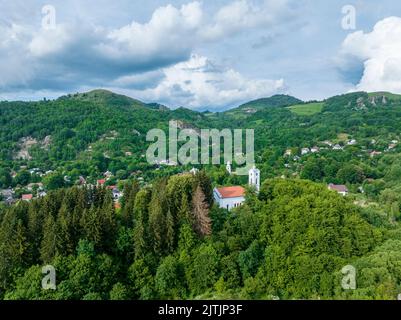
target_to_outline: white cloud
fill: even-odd
[[[164,69],[164,78],[156,88],[150,89],[140,92],[133,93],[143,99],[148,100],[155,99],[162,102],[167,103],[175,102],[176,106],[184,106],[193,108],[218,107],[232,107],[239,103],[254,99],[271,95],[285,90],[284,80],[248,79],[233,69],[217,66],[206,57],[197,55],[192,55],[188,61],[179,63],[171,67]]]
[[[355,89],[366,91],[388,91],[401,93],[401,18],[397,17],[389,17],[378,22],[371,32],[366,33],[359,31],[353,33],[347,36],[343,43],[341,52],[343,61],[346,67],[348,62],[353,63],[356,59],[363,64],[364,68],[363,74]]]
[[[266,0],[260,5],[256,5],[248,0],[238,0],[240,1],[235,1],[221,8],[214,17],[213,22],[202,30],[202,34],[205,39],[215,40],[236,33],[257,27],[271,27],[286,20],[285,17],[288,17],[291,13],[288,0]]]
[[[252,0],[237,0],[217,10],[215,14],[207,14],[201,2],[196,1],[177,7],[170,5],[156,8],[148,22],[142,23],[135,21],[119,28],[100,26],[76,19],[70,22],[57,23],[54,29],[42,29],[38,26],[23,24],[24,19],[17,19],[19,24],[0,24],[0,90],[4,93],[35,91],[39,93],[77,91],[83,88],[113,86],[117,88],[133,90],[138,97],[146,97],[151,101],[164,100],[173,104],[193,107],[212,106],[221,106],[274,93],[283,87],[282,80],[256,80],[248,79],[234,70],[217,68],[206,57],[190,56],[203,44],[222,39],[253,28],[272,26],[289,12],[288,0],[267,0],[256,2]]]

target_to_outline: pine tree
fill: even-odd
[[[35,202],[29,207],[28,214],[27,233],[27,237],[29,245],[28,253],[30,264],[35,264],[39,262],[40,252],[40,245],[42,240],[43,234],[43,224],[44,220],[42,212],[43,212],[37,202]]]
[[[57,254],[58,241],[57,236],[57,228],[55,220],[50,213],[45,220],[43,231],[43,239],[41,243],[41,248],[40,253],[42,262],[46,263],[50,263]]]
[[[195,229],[199,235],[204,236],[211,235],[211,220],[209,216],[209,208],[205,198],[205,196],[200,186],[198,186],[193,197],[193,207],[194,225]]]
[[[142,222],[143,221],[137,221],[135,226],[134,229],[133,236],[134,240],[135,258],[136,260],[144,257],[146,244],[145,239],[145,235],[144,228]]]
[[[75,249],[77,243],[74,243],[73,239],[72,228],[72,215],[68,212],[67,205],[63,204],[59,212],[57,220],[57,227],[59,240],[58,243],[59,244],[58,251],[61,255],[69,255],[73,253]]]
[[[161,254],[164,248],[164,244],[167,237],[166,222],[166,217],[164,214],[165,208],[167,207],[165,199],[165,191],[164,193],[165,185],[163,184],[159,184],[154,187],[152,195],[152,199],[149,205],[149,228],[152,244],[153,249],[156,254]]]
[[[135,208],[135,202],[136,196],[139,191],[139,185],[137,181],[135,181],[131,183],[127,183],[124,188],[124,195],[121,201],[122,207],[122,220],[125,226],[130,227],[133,225],[133,219]]]
[[[85,210],[83,215],[81,219],[81,224],[83,231],[85,239],[90,241],[94,243],[97,248],[101,247],[102,236],[101,231],[102,233],[102,227],[101,222],[98,214],[99,210],[93,205],[89,210]]]
[[[188,223],[192,225],[193,223],[193,217],[191,213],[191,210],[190,205],[188,200],[188,196],[184,193],[182,196],[181,204],[179,209],[178,212],[178,221],[181,223]]]
[[[166,243],[168,252],[170,252],[170,253],[174,251],[175,239],[175,232],[174,227],[175,225],[173,215],[172,215],[170,210],[168,210],[166,218]]]
[[[109,252],[111,252],[115,244],[116,235],[117,231],[117,225],[113,199],[111,192],[109,190],[105,196],[103,205],[100,211],[101,215],[102,231],[103,243],[103,247],[108,249]]]
[[[206,173],[204,170],[200,171],[196,174],[195,178],[194,187],[195,185],[194,191],[199,186],[200,186],[205,196],[205,199],[209,207],[211,207],[213,203],[214,199],[213,194],[212,182],[210,178]]]

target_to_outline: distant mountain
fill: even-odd
[[[144,108],[149,108],[155,110],[169,110],[169,108],[163,105],[156,103],[145,103],[139,100],[131,98],[127,96],[115,93],[107,90],[101,89],[97,89],[88,92],[82,93],[70,94],[59,98],[59,100],[72,100],[85,101],[105,105],[114,107],[127,108],[135,107]]]
[[[105,104],[111,106],[146,106],[146,104],[138,100],[122,95],[114,93],[110,91],[101,89],[96,89],[98,90],[93,90],[88,92],[82,93],[71,94],[64,96],[60,97],[59,100],[73,100],[86,101],[96,103]]]
[[[303,101],[292,96],[288,95],[275,95],[268,98],[263,98],[251,101],[239,106],[239,107],[226,111],[226,113],[231,114],[251,114],[255,113],[260,110],[267,109],[265,108],[287,107],[289,106],[303,103]]]

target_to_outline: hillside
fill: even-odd
[[[0,103],[0,200],[5,200],[0,205],[0,298],[15,299],[276,299],[394,299],[399,293],[401,236],[401,100],[396,94],[359,92],[336,96],[320,102],[303,103],[292,97],[275,97],[269,102],[249,102],[259,109],[244,116],[243,109],[225,113],[198,112],[185,108],[171,110],[156,104],[149,104],[105,91],[68,96],[52,101]],[[247,177],[226,174],[225,166],[206,166],[196,175],[186,174],[193,166],[153,165],[147,163],[145,153],[149,144],[145,139],[147,131],[156,127],[167,130],[169,120],[178,120],[180,128],[255,129],[256,162],[264,182],[259,195],[249,192],[244,206],[234,209],[234,215],[212,205],[212,188],[216,186],[247,185]],[[60,290],[48,292],[39,289],[42,263],[55,265],[60,271]],[[354,264],[362,276],[357,290],[346,292],[340,288],[339,273],[342,266]],[[336,184],[348,190],[346,197],[328,189],[328,184]],[[24,195],[34,197],[28,201],[18,201]],[[99,181],[110,188],[95,188]],[[116,193],[119,201],[112,200]]]
[[[321,102],[304,103],[293,97],[281,95],[250,102],[238,108],[224,113],[198,112],[183,108],[172,110],[157,104],[150,104],[102,90],[97,90],[86,93],[65,96],[53,101],[23,102],[0,102],[0,121],[1,125],[0,150],[1,187],[18,186],[23,187],[31,181],[43,181],[46,171],[53,170],[69,177],[72,182],[83,176],[94,182],[105,172],[110,170],[119,181],[139,172],[145,180],[161,175],[178,172],[180,168],[170,168],[162,171],[148,165],[144,157],[148,144],[145,140],[146,134],[150,129],[157,128],[167,129],[169,120],[179,120],[183,127],[198,128],[254,128],[257,159],[265,176],[274,177],[278,175],[301,175],[307,156],[298,161],[287,161],[282,155],[290,148],[293,154],[301,155],[301,148],[323,147],[322,141],[330,141],[345,150],[341,154],[324,151],[313,157],[322,157],[326,163],[336,163],[333,172],[318,173],[319,180],[345,181],[335,177],[342,165],[351,160],[358,166],[366,167],[363,171],[366,179],[386,175],[378,163],[371,163],[369,153],[375,152],[398,154],[398,142],[401,138],[401,101],[398,96],[386,93],[353,93],[333,97]],[[34,177],[27,177],[25,170],[37,169]],[[350,140],[356,140],[358,145],[346,146]],[[243,111],[253,106],[255,112],[248,113]]]
[[[228,110],[225,113],[233,116],[242,117],[256,113],[257,111],[267,109],[279,107],[287,107],[293,105],[302,103],[302,101],[294,97],[287,95],[275,95],[271,97],[259,99],[248,102],[236,108]]]

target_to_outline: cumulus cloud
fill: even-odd
[[[233,34],[253,28],[258,27],[271,27],[286,20],[291,13],[291,11],[288,0],[264,0],[261,5],[256,5],[252,2],[248,0],[238,0],[240,1],[235,1],[221,8],[215,15],[213,21],[202,30],[202,34],[204,38],[212,40],[219,39],[231,34]]]
[[[203,105],[221,105],[269,93],[282,86],[280,81],[246,79],[234,70],[229,69],[219,70],[206,58],[192,55],[202,43],[209,43],[256,27],[273,25],[281,17],[289,12],[287,0],[266,0],[257,2],[250,0],[236,0],[222,7],[213,15],[206,14],[201,2],[196,1],[177,7],[170,5],[157,8],[147,22],[141,23],[134,21],[127,25],[117,28],[95,25],[81,21],[56,23],[55,28],[45,29],[23,24],[20,19],[18,24],[0,23],[0,91],[5,92],[25,92],[29,90],[40,92],[68,92],[90,87],[111,87],[129,89],[141,96],[149,96],[149,100],[167,99],[178,99],[175,103],[195,107]]]
[[[348,66],[352,71],[358,63],[363,65],[363,72],[355,89],[366,91],[388,91],[401,93],[401,18],[397,17],[390,17],[380,21],[376,24],[371,32],[365,33],[362,31],[355,32],[347,36],[342,45],[341,56],[342,67],[347,71]]]
[[[232,69],[219,66],[206,57],[193,54],[189,60],[164,69],[164,75],[163,80],[154,88],[140,92],[134,94],[146,100],[152,99],[162,102],[176,101],[176,106],[183,106],[190,107],[194,109],[212,107],[232,107],[239,103],[254,99],[271,95],[285,90],[284,80],[249,79]]]

